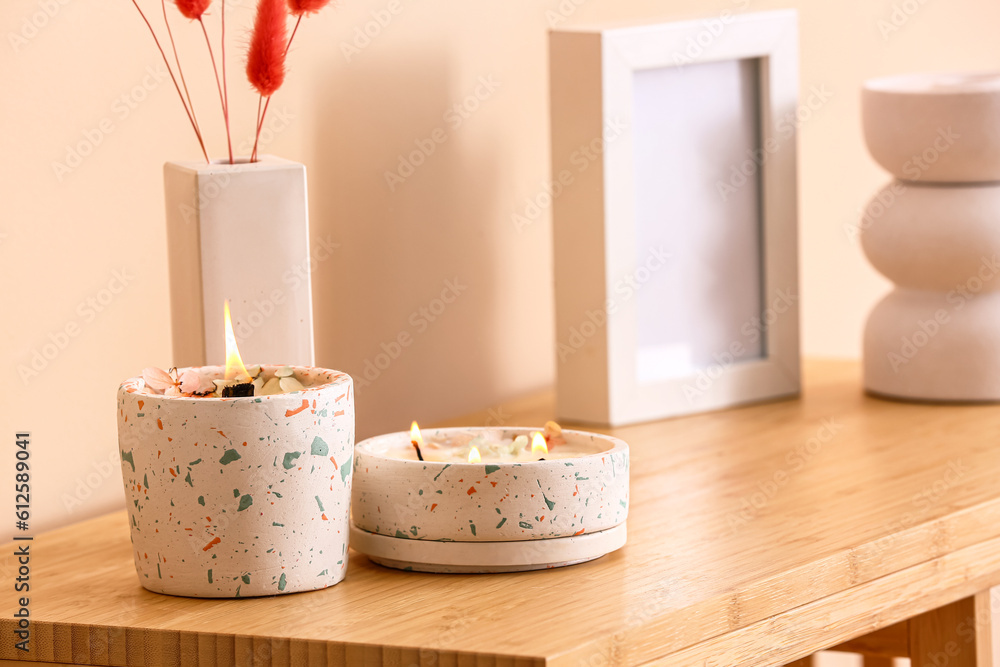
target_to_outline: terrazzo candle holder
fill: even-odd
[[[154,592],[193,597],[243,597],[281,594],[325,588],[343,580],[347,565],[354,431],[352,378],[336,371],[307,367],[292,367],[305,390],[267,396],[232,398],[176,397],[148,393],[140,376],[123,382],[118,393],[118,432],[135,565],[141,585]],[[222,367],[204,367],[198,371],[222,377]],[[264,366],[272,374],[277,367]]]
[[[629,453],[627,443],[612,437],[584,432],[563,430],[564,444],[559,445],[561,455],[572,451],[571,457],[531,461],[461,462],[423,461],[399,456],[410,444],[410,432],[393,433],[365,440],[357,446],[352,508],[352,545],[378,563],[394,568],[433,572],[497,572],[541,569],[588,561],[620,548],[625,542],[629,495]],[[428,442],[468,439],[484,429],[452,428],[423,431]],[[503,438],[528,436],[539,428],[489,429]]]

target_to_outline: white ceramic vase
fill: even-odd
[[[1000,74],[915,75],[874,80],[864,86],[862,109],[866,143],[875,160],[897,178],[873,196],[860,225],[862,246],[872,265],[897,285],[870,313],[864,333],[864,381],[867,391],[886,396],[909,399],[943,401],[1000,401],[1000,194]]]
[[[231,165],[227,163],[169,162],[164,166],[164,176],[171,296],[174,363],[182,367],[223,363],[225,356],[222,314],[223,300],[230,300],[234,327],[244,359],[251,363],[274,363],[313,366],[314,356],[306,171],[304,165],[266,155],[253,164],[243,160]]]
[[[145,393],[142,377],[123,382],[118,393],[119,443],[135,565],[141,585],[154,592],[195,597],[243,597],[281,594],[325,588],[343,580],[347,566],[354,435],[353,381],[345,374],[318,368],[294,367],[296,377],[307,387],[301,392],[242,398],[187,398]],[[277,367],[264,367],[271,374]]]

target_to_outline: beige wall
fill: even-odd
[[[858,119],[858,86],[866,77],[910,70],[992,68],[1000,59],[1000,5],[982,0],[899,0],[896,31],[883,35],[877,22],[893,20],[893,1],[843,0],[836,2],[587,0],[520,0],[457,2],[399,0],[390,22],[347,60],[343,48],[389,0],[342,0],[341,8],[304,23],[292,55],[288,85],[274,98],[269,152],[304,162],[309,167],[314,241],[328,239],[339,247],[314,273],[319,363],[357,374],[402,330],[415,340],[377,379],[359,391],[359,435],[405,427],[411,418],[434,421],[551,384],[554,372],[549,211],[518,231],[511,221],[540,190],[548,168],[546,29],[554,18],[566,23],[718,15],[723,9],[797,7],[801,10],[802,89],[825,88],[833,96],[801,126],[801,247],[804,347],[806,354],[857,356],[863,315],[887,285],[866,264],[848,233],[868,195],[885,179],[862,149]],[[42,529],[102,512],[122,504],[115,446],[115,388],[146,365],[171,365],[161,166],[166,159],[194,159],[198,150],[168,80],[156,77],[157,56],[131,3],[76,0],[5,0],[0,6],[0,146],[0,270],[2,277],[2,438],[23,427],[33,431],[35,527]],[[196,32],[177,23],[177,31],[203,124],[210,128],[212,153],[222,154],[219,114]],[[441,126],[448,138],[406,182],[390,192],[383,174],[397,167],[398,157]],[[233,119],[240,142],[247,138],[255,106],[232,50]],[[420,326],[421,312],[454,278],[467,288],[435,321]],[[498,83],[458,127],[444,118],[448,109],[474,92],[484,79]],[[64,344],[36,377],[22,379],[18,372],[51,339]],[[54,164],[66,162],[68,147],[89,142],[98,145],[67,173]],[[251,1],[231,2],[231,26],[247,25]],[[233,44],[246,42],[242,29],[233,29]],[[267,261],[267,247],[249,261]]]

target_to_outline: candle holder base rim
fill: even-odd
[[[375,534],[351,526],[350,544],[352,548],[368,557],[372,562],[390,568],[416,572],[467,574],[521,572],[567,566],[595,560],[624,546],[627,538],[626,524],[622,523],[609,529],[576,536],[532,540],[483,542],[434,541],[399,538]]]

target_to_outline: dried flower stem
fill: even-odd
[[[261,118],[261,113],[263,100],[263,96],[259,96],[257,114],[255,124],[257,129],[256,134],[257,139],[255,142],[250,158],[251,163],[256,161],[257,145],[257,140],[259,140],[260,128],[262,123]]]
[[[228,107],[223,91],[216,62],[207,29],[201,17],[197,18],[201,25],[209,53],[216,80],[225,123],[230,164],[234,163],[232,148]],[[223,39],[222,48],[223,56],[225,51],[224,36]]]
[[[206,162],[210,161],[201,135],[194,118],[182,93],[164,50],[161,45],[151,24],[136,0],[131,0],[147,26],[162,57],[179,96],[188,118],[197,137],[205,158]]]
[[[224,96],[224,103],[226,111],[227,135],[227,140],[229,148],[230,159],[230,163],[233,164],[233,156],[232,151],[228,101],[228,88],[226,76],[226,52],[225,29],[225,10],[226,0],[221,0],[221,41],[222,81]]]
[[[271,97],[269,95],[263,109],[263,114],[258,114],[255,143],[251,156],[251,162],[257,161],[257,152],[260,135]],[[286,45],[284,56],[287,57],[291,45],[304,15],[299,13],[294,27]],[[259,106],[260,108],[260,99]]]
[[[255,141],[251,157],[251,162],[257,161],[257,157],[258,145],[262,128],[269,104],[272,96],[268,96],[263,106],[263,112],[258,116],[256,135]],[[259,101],[259,108],[260,106],[260,99]]]
[[[202,135],[200,131],[200,126],[198,122],[193,104],[182,69],[166,11],[166,0],[161,0],[163,15],[175,60],[179,77],[185,93],[187,96],[187,103],[190,108],[190,114],[195,130],[206,156],[206,161],[210,161],[204,148],[204,144]]]
[[[298,29],[303,17],[303,14],[300,14],[297,18],[296,23],[286,45],[285,56],[287,56],[289,49]]]

